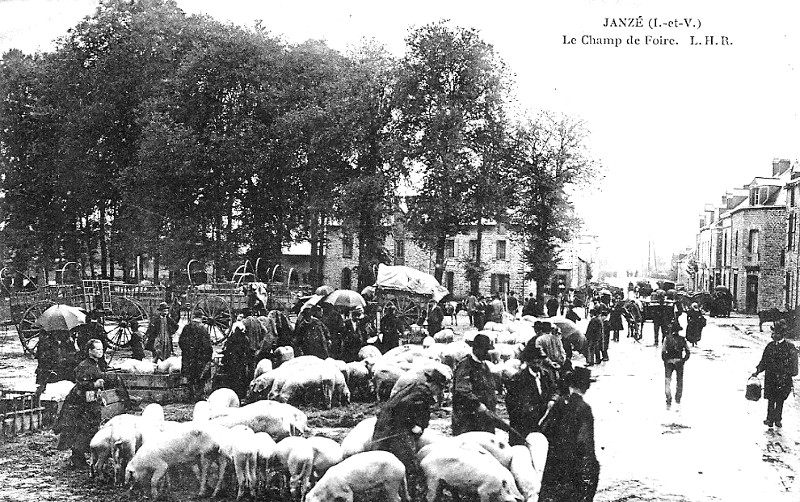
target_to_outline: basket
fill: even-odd
[[[760,380],[756,377],[749,377],[746,387],[746,399],[750,401],[757,401],[761,398],[762,392],[762,388]]]

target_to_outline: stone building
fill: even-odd
[[[719,285],[726,286],[731,290],[734,300],[734,308],[741,312],[752,313],[774,307],[783,308],[788,302],[786,265],[787,211],[786,189],[791,173],[789,161],[775,159],[773,163],[772,176],[766,177],[758,176],[742,187],[724,195],[719,206],[707,206],[701,219],[701,227],[697,237],[696,255],[699,267],[698,280],[705,290],[710,290]]]
[[[483,226],[481,242],[481,258],[485,271],[479,285],[480,292],[485,295],[514,291],[519,298],[535,292],[535,283],[524,279],[525,267],[522,257],[522,249],[516,237],[502,224],[490,222]],[[327,226],[327,241],[323,254],[323,282],[333,287],[343,289],[356,289],[358,280],[358,259],[359,245],[357,237],[349,234],[338,223]],[[557,292],[562,284],[565,289],[577,289],[585,286],[587,270],[595,260],[597,253],[596,236],[582,235],[564,246],[561,264],[548,285],[546,293]],[[444,269],[441,283],[458,299],[469,295],[470,286],[466,273],[465,263],[477,253],[477,227],[473,226],[467,233],[457,235],[446,240]],[[390,265],[404,265],[434,275],[435,269],[435,254],[421,247],[405,234],[401,224],[396,223],[387,236],[385,244]],[[309,267],[310,247],[305,243],[284,249],[284,267],[292,267],[302,277],[307,277]]]

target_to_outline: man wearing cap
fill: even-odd
[[[145,348],[153,352],[153,362],[156,363],[161,360],[165,360],[173,354],[172,339],[178,328],[178,322],[169,316],[169,305],[165,302],[161,302],[158,307],[158,317],[151,319],[145,336],[146,342]]]
[[[610,309],[606,304],[601,304],[600,309],[600,318],[603,324],[603,336],[601,346],[602,361],[609,361],[608,351],[611,337],[611,325],[609,319],[610,313]]]
[[[477,334],[471,343],[472,347],[472,352],[458,363],[454,372],[452,399],[453,406],[452,421],[452,432],[454,436],[464,432],[475,431],[495,432],[496,419],[493,415],[496,407],[496,399],[494,379],[485,361],[489,359],[489,351],[494,348],[491,340],[485,334]]]
[[[760,372],[765,372],[764,387],[764,397],[768,400],[767,411],[767,416],[763,424],[770,426],[782,427],[782,416],[783,404],[792,391],[793,386],[792,377],[798,375],[798,352],[794,345],[785,339],[786,321],[782,319],[773,324],[772,340],[764,349],[761,360],[752,376],[757,376]]]
[[[509,441],[511,445],[523,445],[525,437],[530,433],[539,431],[539,423],[557,398],[557,383],[555,374],[548,368],[544,366],[547,355],[536,343],[528,342],[519,357],[525,365],[510,381],[507,389],[506,402],[511,427],[522,435],[509,434]]]
[[[550,366],[557,371],[561,369],[568,360],[562,339],[560,330],[557,326],[553,326],[548,322],[542,322],[548,329],[543,329],[544,333],[535,340],[536,347],[540,348],[544,353]]]
[[[671,407],[672,403],[671,385],[672,373],[675,372],[676,376],[676,384],[675,401],[677,406],[680,407],[683,389],[683,385],[684,363],[690,358],[690,352],[685,338],[680,335],[682,328],[676,320],[671,326],[670,333],[664,340],[661,356],[664,364],[665,374],[665,385],[666,407],[668,411]]]
[[[569,388],[569,395],[558,400],[551,410],[542,427],[550,445],[543,474],[539,502],[592,502],[598,484],[600,467],[595,454],[594,435],[594,421],[591,407],[582,398],[592,382],[591,373],[588,368],[578,367],[564,377]]]

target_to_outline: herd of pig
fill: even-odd
[[[92,439],[91,474],[102,476],[108,462],[113,468],[115,482],[134,486],[148,482],[153,498],[169,488],[169,468],[190,463],[200,485],[199,496],[220,495],[229,465],[236,476],[237,498],[262,492],[276,477],[295,500],[314,502],[333,500],[352,501],[355,494],[382,489],[387,500],[409,499],[404,465],[392,454],[372,449],[372,437],[377,417],[368,418],[357,424],[339,443],[326,437],[308,436],[307,416],[292,404],[319,402],[325,407],[348,404],[351,397],[384,400],[407,385],[423,379],[440,385],[440,399],[456,363],[469,354],[472,348],[464,341],[445,343],[447,332],[426,338],[422,345],[402,345],[382,355],[371,346],[365,347],[356,363],[306,356],[294,357],[290,348],[280,348],[277,368],[268,360],[259,361],[244,407],[233,390],[222,388],[212,393],[207,400],[197,402],[190,422],[166,422],[160,404],[149,404],[140,415],[120,415],[109,420]],[[481,501],[537,501],[548,445],[541,433],[528,435],[526,446],[511,446],[495,434],[472,431],[452,438],[429,428],[418,438],[418,457],[424,478],[427,502],[436,501],[444,487],[463,493],[477,494]],[[530,333],[489,328],[496,346],[488,363],[501,390],[503,382],[519,370],[518,353]],[[216,483],[210,485],[210,468],[217,465]]]
[[[294,357],[292,347],[278,347],[276,360],[278,366],[273,369],[273,362],[266,359],[259,362],[249,389],[248,401],[266,399],[293,404],[308,404],[319,403],[327,409],[337,405],[347,405],[351,399],[384,401],[408,383],[427,377],[443,383],[448,382],[458,361],[472,351],[467,341],[479,332],[467,332],[463,341],[453,341],[453,332],[446,329],[431,337],[426,337],[421,345],[405,345],[394,348],[382,355],[373,345],[361,348],[358,361],[348,363],[330,358],[323,360],[313,356]],[[496,345],[490,352],[488,363],[499,387],[519,370],[520,362],[517,358],[524,344],[534,334],[531,324],[522,321],[510,325],[490,323],[479,333],[487,334]]]
[[[160,404],[149,404],[140,415],[119,415],[107,422],[92,439],[90,475],[103,478],[107,462],[112,465],[115,484],[129,484],[131,489],[148,481],[153,499],[170,490],[169,470],[179,465],[191,465],[200,485],[198,496],[205,497],[211,485],[211,468],[216,464],[217,477],[211,496],[219,496],[229,467],[233,465],[237,486],[237,499],[249,494],[257,497],[276,477],[296,501],[317,502],[336,500],[352,501],[357,494],[382,492],[386,500],[397,502],[408,497],[406,468],[392,453],[372,449],[372,437],[377,417],[365,419],[354,427],[340,443],[321,436],[306,437],[308,427],[306,414],[289,404],[264,399],[241,407],[234,391],[222,388],[196,404],[191,422],[166,421]],[[498,436],[483,432],[470,432],[452,438],[428,428],[418,439],[418,457],[425,480],[428,502],[436,500],[444,486],[460,492],[477,494],[481,501],[537,501],[548,445],[543,435],[534,433],[528,436],[526,446],[510,446]]]

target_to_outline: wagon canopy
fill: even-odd
[[[431,275],[406,266],[387,266],[379,263],[376,285],[375,283],[376,288],[385,288],[418,294],[429,295],[438,302],[448,295],[449,291],[444,287]]]

